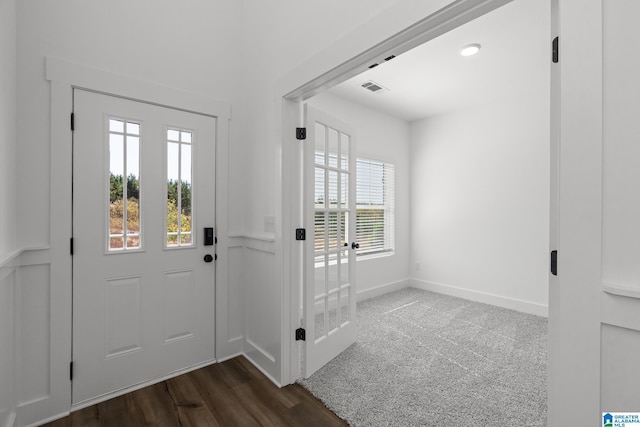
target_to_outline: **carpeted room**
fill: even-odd
[[[505,417],[494,409],[501,405],[507,412],[522,410],[531,424],[518,419],[517,425],[544,425],[546,414],[546,319],[548,299],[549,187],[549,84],[548,61],[549,5],[526,0],[516,1],[389,62],[309,100],[309,105],[338,117],[347,117],[356,130],[358,155],[395,164],[395,230],[393,250],[357,260],[358,320],[358,341],[331,364],[303,383],[313,391],[318,384],[336,390],[359,383],[345,373],[354,372],[368,379],[376,377],[382,363],[384,373],[392,376],[398,366],[409,366],[415,375],[425,363],[416,362],[423,356],[442,360],[443,365],[430,372],[446,372],[436,390],[457,390],[453,385],[446,387],[446,380],[457,368],[469,374],[468,381],[478,373],[474,363],[461,363],[456,357],[471,356],[505,369],[521,363],[530,370],[512,369],[525,377],[492,373],[479,383],[495,392],[497,377],[508,378],[514,393],[511,399],[506,391],[501,400],[471,387],[461,387],[460,377],[452,382],[465,391],[463,402],[442,397],[452,393],[432,394],[432,408],[422,399],[401,405],[407,412],[468,425],[479,425],[474,415],[501,418]],[[513,353],[497,353],[498,344],[485,337],[481,347],[460,330],[436,330],[433,298],[457,301],[456,310],[442,315],[456,323],[477,329],[479,340],[485,334],[502,338],[523,353],[513,362]],[[340,399],[333,394],[320,399],[356,425],[379,425],[356,417],[366,413],[345,408],[349,401],[363,402],[355,398]],[[376,408],[387,407],[391,403],[389,387],[355,388],[356,392]],[[402,385],[395,397],[402,401],[403,392],[422,397],[429,396],[429,390],[419,391],[426,382],[395,380]],[[463,313],[468,305],[488,318],[510,318],[503,326],[469,321]],[[404,356],[405,365],[381,361],[387,356],[363,351],[369,347]],[[457,49],[473,41],[483,45],[476,57],[460,58]],[[360,87],[367,81],[375,81],[388,90],[370,94]],[[440,345],[461,347],[455,357],[438,355]],[[515,335],[493,335],[494,328],[502,329],[522,325]],[[406,67],[398,76],[391,67]],[[408,341],[417,347],[413,351],[406,348]],[[397,290],[395,294],[367,300]],[[521,358],[534,357],[536,364]],[[516,47],[528,45],[526,53]],[[527,383],[532,390],[519,389]],[[534,341],[518,341],[525,336]],[[426,92],[422,99],[415,93]]]
[[[499,420],[506,425],[531,426],[545,426],[547,403],[547,318],[414,288],[407,288],[358,303],[357,319],[358,329],[357,341],[342,353],[301,384],[339,416],[354,426],[425,426],[438,425],[485,426]]]

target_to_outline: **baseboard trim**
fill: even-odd
[[[224,355],[226,356],[222,357],[217,358],[218,363],[221,363],[230,360],[239,356],[243,356],[244,355],[242,352],[238,352],[230,355]]]
[[[71,408],[71,412],[73,412],[113,398],[118,397],[123,395],[164,381],[208,366],[217,363],[217,359],[212,359],[169,373],[158,378],[145,381],[132,386],[128,387],[77,403],[78,404],[72,404]]]
[[[40,426],[44,424],[51,423],[55,421],[70,415],[70,411],[66,411],[64,412],[47,418],[39,421],[35,423],[27,425],[26,427],[36,427]],[[12,427],[13,424],[8,425]]]
[[[252,357],[252,354],[256,354],[256,352],[250,353],[252,352],[247,352],[241,355],[247,359],[247,360],[263,374],[273,383],[278,387],[281,388],[282,384],[278,381],[265,369]],[[262,353],[257,353],[260,354]]]
[[[15,411],[11,413],[10,413],[6,420],[5,419],[4,427],[14,427],[16,418],[16,413]]]
[[[405,279],[399,281],[385,284],[368,289],[363,290],[356,293],[356,298],[357,302],[359,302],[382,295],[388,293],[396,291],[410,286],[410,279]]]
[[[548,317],[548,306],[501,296],[447,285],[430,282],[418,279],[409,279],[410,286],[416,288],[462,298],[526,313],[544,317]]]

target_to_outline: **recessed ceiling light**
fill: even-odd
[[[473,43],[475,44],[469,44],[460,49],[460,55],[465,56],[470,56],[474,55],[480,51],[481,45],[479,44]]]

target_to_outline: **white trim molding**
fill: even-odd
[[[357,291],[356,296],[357,303],[359,302],[379,296],[392,292],[394,292],[405,288],[410,287],[410,279],[404,279],[399,281],[388,283],[371,288],[359,291]]]
[[[543,317],[548,317],[548,306],[540,304],[477,291],[463,288],[415,279],[410,279],[410,286],[416,288],[443,294],[462,298],[474,301],[514,310]]]

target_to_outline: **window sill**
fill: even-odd
[[[390,250],[388,251],[380,252],[362,255],[360,255],[356,257],[356,261],[366,261],[375,259],[388,257],[396,255],[394,250]]]

